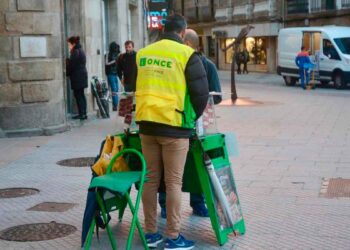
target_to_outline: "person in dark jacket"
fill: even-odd
[[[247,65],[250,60],[250,56],[248,51],[246,47],[245,47],[242,52],[243,58],[243,72],[241,73],[245,74],[244,73],[248,74],[249,73],[247,67]]]
[[[241,72],[241,65],[243,62],[243,57],[242,52],[240,49],[236,51],[238,52],[234,54],[235,60],[237,67],[237,74],[241,74],[242,70]]]
[[[112,92],[112,96],[113,110],[116,111],[118,106],[118,86],[119,82],[117,74],[118,73],[117,68],[117,61],[120,51],[120,46],[115,42],[111,42],[109,47],[109,51],[106,62],[106,72],[108,83],[110,87]]]
[[[134,42],[129,40],[124,43],[126,52],[122,54],[118,57],[117,66],[117,70],[119,78],[120,78],[126,92],[133,92],[135,91],[136,81],[137,72],[136,59],[136,53],[134,50]]]
[[[221,87],[219,78],[217,70],[215,64],[207,58],[204,54],[200,53],[199,46],[199,39],[198,35],[194,30],[190,29],[186,29],[184,37],[184,43],[194,49],[199,57],[200,57],[207,75],[208,85],[210,92],[216,92],[221,93]],[[193,214],[203,217],[209,217],[208,211],[205,205],[203,194],[190,193],[190,205],[193,210]],[[161,217],[166,219],[166,192],[159,192],[158,200],[161,208]],[[219,104],[222,100],[222,95],[213,95],[214,104]]]
[[[74,96],[76,100],[79,114],[73,117],[73,119],[78,119],[83,120],[87,119],[87,105],[86,98],[84,93],[84,89],[88,87],[88,76],[86,66],[86,57],[80,43],[80,36],[73,36],[69,38],[68,37],[67,41],[70,52],[70,56],[67,60],[66,68],[67,76],[69,76],[70,80],[71,87],[74,93]]]
[[[139,130],[141,141],[142,151],[147,163],[148,180],[145,184],[142,197],[145,222],[146,241],[149,247],[156,247],[163,239],[157,228],[157,194],[163,172],[167,195],[166,199],[167,221],[165,249],[193,249],[194,241],[187,240],[180,234],[181,222],[181,194],[182,180],[186,158],[189,147],[189,139],[193,132],[195,125],[195,120],[201,116],[207,104],[209,93],[206,73],[200,58],[193,49],[183,44],[182,40],[187,26],[185,19],[181,16],[176,14],[167,17],[165,24],[162,39],[138,51],[137,56],[136,106],[136,121],[139,125]]]

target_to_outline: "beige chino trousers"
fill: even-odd
[[[182,180],[186,158],[189,147],[189,138],[177,138],[158,136],[152,136],[140,134],[143,155],[144,155],[147,165],[148,174],[147,175],[149,181],[145,182],[142,198],[145,221],[145,229],[146,233],[157,233],[157,195],[163,170],[167,196],[166,195],[167,226],[165,234],[172,239],[177,238],[180,231],[181,223],[181,210]]]

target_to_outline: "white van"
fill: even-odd
[[[303,45],[309,51],[311,60],[316,64],[316,70],[315,79],[318,79],[322,85],[326,85],[333,80],[335,88],[344,88],[350,81],[350,27],[330,26],[323,26],[321,27],[305,27],[287,28],[279,30],[278,43],[278,66],[277,70],[278,74],[283,76],[283,77],[287,86],[295,85],[299,78],[299,70],[294,60]]]

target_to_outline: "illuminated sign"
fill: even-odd
[[[168,15],[168,4],[167,0],[149,0],[148,3],[147,21],[147,25],[149,29],[162,29],[164,26],[166,18]]]

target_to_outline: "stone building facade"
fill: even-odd
[[[2,136],[32,135],[51,134],[57,132],[64,131],[68,128],[67,121],[74,109],[74,102],[68,81],[65,75],[65,59],[68,55],[66,40],[68,36],[79,35],[87,57],[87,64],[89,79],[94,75],[104,78],[104,56],[107,52],[109,42],[114,41],[122,45],[126,40],[133,39],[137,48],[143,47],[145,42],[145,31],[142,0],[0,0],[0,7],[0,131]],[[95,107],[89,87],[86,91],[88,103],[88,112],[93,112]]]
[[[283,19],[285,27],[314,26],[335,25],[350,26],[350,0],[304,0],[298,1],[294,0],[285,1],[284,10],[285,14]]]
[[[277,38],[279,30],[284,27],[307,26],[339,25],[350,26],[350,0],[198,0],[194,1],[174,0],[174,6],[175,12],[183,14],[187,18],[190,27],[196,30],[200,36],[201,46],[205,54],[211,58],[217,64],[220,69],[230,69],[230,66],[233,54],[233,50],[223,51],[228,45],[232,43],[239,33],[242,28],[249,24],[255,27],[249,33],[247,38],[241,45],[241,49],[246,46],[250,55],[250,60],[248,64],[248,70],[254,71],[271,72],[276,72],[277,60]]]
[[[230,69],[230,66],[233,54],[232,48],[226,52],[222,52],[228,45],[232,43],[237,36],[242,28],[249,24],[255,27],[251,30],[246,40],[241,44],[241,48],[246,47],[250,55],[250,60],[248,64],[248,70],[268,72],[276,72],[276,54],[278,30],[282,27],[282,6],[281,1],[275,0],[202,0],[200,1],[175,1],[175,8],[176,12],[183,13],[187,18],[191,27],[195,29],[201,36],[201,45],[205,53],[216,62],[220,69]]]

